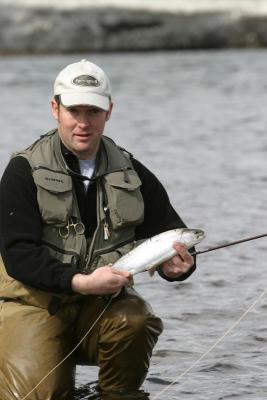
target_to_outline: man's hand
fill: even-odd
[[[162,265],[162,269],[165,275],[170,278],[177,278],[179,277],[185,273],[191,268],[194,263],[194,259],[193,258],[184,245],[180,243],[174,243],[174,247],[177,252],[177,255],[176,255],[169,260],[163,263]]]
[[[82,294],[86,295],[90,294],[97,295],[104,295],[117,293],[119,291],[127,284],[131,281],[132,276],[129,272],[116,270],[109,266],[104,266],[99,268],[98,268],[89,275],[79,274],[74,275],[72,282],[72,287],[73,291]]]

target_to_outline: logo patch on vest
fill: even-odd
[[[47,181],[55,182],[60,183],[64,183],[64,181],[60,179],[46,177],[44,179]]]
[[[100,86],[100,82],[94,77],[90,75],[80,75],[73,79],[72,82],[74,85],[86,87],[87,86],[91,86],[96,87]]]

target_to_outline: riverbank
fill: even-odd
[[[85,7],[96,7],[101,8],[112,7],[128,9],[133,9],[169,12],[188,12],[192,13],[216,11],[229,11],[235,13],[250,14],[258,14],[262,15],[267,13],[267,5],[266,0],[167,0],[144,0],[97,0],[97,2],[94,0],[64,0],[64,2],[56,2],[53,0],[1,0],[1,5],[18,6],[51,7],[60,9],[65,8],[71,9]]]
[[[196,12],[182,7],[166,11],[159,8],[149,9],[149,1],[145,9],[138,9],[136,2],[130,3],[136,7],[116,7],[106,6],[104,1],[100,2],[98,7],[84,6],[80,2],[76,8],[70,7],[75,3],[69,2],[64,8],[52,7],[48,1],[45,6],[42,2],[37,6],[31,6],[31,0],[17,1],[11,6],[4,3],[0,6],[0,54],[31,54],[89,52],[140,51],[190,49],[267,47],[267,5],[262,2],[257,3],[263,8],[248,8],[252,3],[248,0],[246,9],[221,7],[234,2],[214,2],[214,8],[203,7],[207,2],[201,3],[203,8],[196,8]],[[169,6],[174,3],[177,7],[179,2],[170,2]],[[116,4],[116,0],[112,0],[112,4]]]

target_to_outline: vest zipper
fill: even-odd
[[[102,191],[102,206],[104,213],[103,227],[104,233],[104,240],[108,240],[110,236],[110,234],[108,222],[108,210],[109,212],[108,205],[108,201],[104,185],[103,180],[101,180],[100,183]]]
[[[108,248],[107,250],[107,248],[103,250],[101,250],[95,251],[94,256],[98,256],[102,254],[104,254],[108,252],[117,251],[118,247],[120,247],[132,242],[134,242],[134,238],[130,239],[126,240],[128,241],[120,242],[120,243]],[[118,253],[120,253],[119,250]]]
[[[48,242],[44,241],[42,241],[42,243],[56,251],[57,251],[63,254],[69,255],[73,255],[77,257],[78,255],[77,253],[73,251],[63,250],[63,249],[56,246]]]
[[[86,255],[84,265],[83,271],[86,273],[88,269],[89,268],[87,268],[91,261],[96,236],[100,228],[101,222],[99,207],[100,205],[100,193],[99,186],[100,184],[98,180],[97,185],[97,206],[96,204],[97,210],[97,226],[94,232],[91,242],[89,246],[87,245]]]

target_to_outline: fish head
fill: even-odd
[[[188,249],[192,247],[200,242],[205,238],[205,234],[203,230],[199,229],[188,228],[184,228],[182,231],[181,236],[181,240],[178,241],[185,244],[185,245]]]

